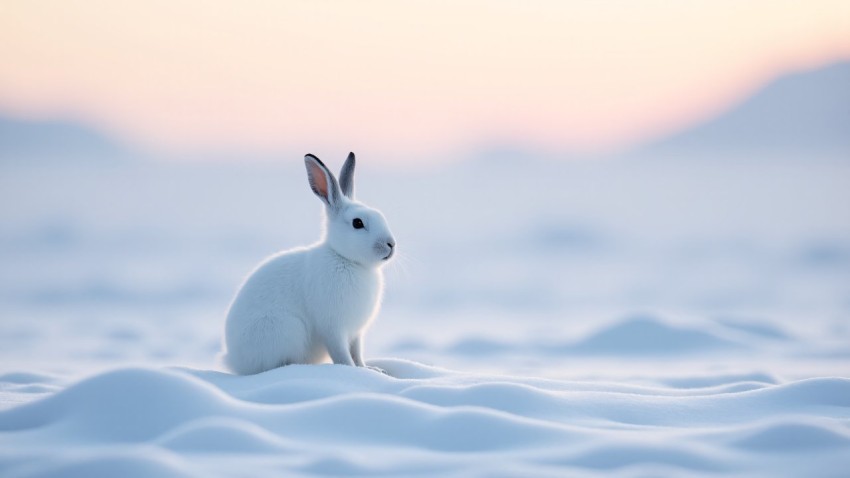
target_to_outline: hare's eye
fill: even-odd
[[[362,220],[359,218],[355,218],[352,222],[353,227],[356,229],[360,229],[364,228],[364,224]]]

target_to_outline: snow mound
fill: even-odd
[[[176,452],[193,453],[284,453],[292,449],[292,445],[284,441],[280,437],[257,425],[241,419],[214,417],[209,417],[190,421],[158,437],[155,442],[162,447]]]
[[[610,355],[677,355],[693,353],[721,351],[742,348],[741,344],[706,328],[678,326],[652,316],[634,316],[604,329],[572,345],[568,350],[575,353]]]
[[[687,326],[676,325],[658,317],[637,315],[602,328],[577,341],[542,343],[541,339],[525,343],[518,341],[506,341],[482,337],[465,337],[446,347],[444,351],[451,354],[474,357],[513,354],[557,356],[563,355],[612,356],[639,356],[652,357],[683,356],[748,350],[755,341],[745,342],[738,338],[743,333],[760,335],[755,338],[766,338],[759,332],[753,332],[744,326],[734,327],[719,323],[692,324]]]
[[[795,420],[786,420],[763,426],[747,434],[735,442],[738,447],[763,452],[789,452],[811,449],[833,448],[850,449],[850,430],[830,423],[817,423]]]
[[[175,478],[186,478],[195,476],[180,463],[180,459],[165,452],[150,448],[121,451],[104,450],[96,452],[83,452],[81,457],[66,453],[58,457],[40,457],[39,461],[12,471],[10,477],[23,478],[109,477],[146,478],[150,477]]]
[[[850,467],[850,432],[844,422],[850,413],[850,378],[819,378],[772,384],[762,379],[760,387],[737,390],[733,385],[767,377],[745,375],[705,380],[706,387],[686,389],[461,373],[396,359],[385,359],[372,362],[388,371],[388,376],[366,369],[329,365],[283,367],[253,376],[235,376],[213,371],[181,369],[120,369],[93,376],[41,400],[0,411],[0,472],[5,476],[242,476],[247,468],[260,475],[371,475],[450,474],[488,476],[499,475],[592,475],[602,470],[630,474],[641,470],[664,474],[704,473],[709,472],[759,475],[771,471],[788,474],[807,452],[817,452],[818,460],[808,466],[827,471]],[[767,471],[763,453],[783,451],[772,458]]]

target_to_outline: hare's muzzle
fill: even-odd
[[[385,261],[386,261],[390,259],[394,254],[395,250],[395,243],[393,240],[385,241],[385,245],[388,249],[389,250],[387,254],[381,259]]]

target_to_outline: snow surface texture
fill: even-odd
[[[850,379],[832,378],[811,379],[779,384],[733,378],[714,386],[688,389],[506,377],[452,372],[398,359],[372,361],[391,375],[338,365],[282,367],[256,376],[238,377],[218,372],[187,370],[120,369],[87,379],[43,400],[1,412],[4,476],[196,476],[262,474],[369,476],[420,474],[425,475],[546,476],[614,474],[662,474],[685,470],[702,473],[761,472],[810,476],[813,468],[825,471],[821,475],[845,476],[850,463],[850,430],[835,417],[846,417],[850,408]]]
[[[693,163],[470,163],[417,173],[382,171],[363,158],[358,185],[359,195],[385,213],[398,239],[400,256],[388,269],[385,307],[367,337],[366,360],[390,374],[332,365],[291,366],[244,378],[223,373],[216,361],[226,308],[243,277],[265,256],[282,248],[306,244],[318,237],[319,205],[307,187],[298,157],[289,165],[123,165],[110,168],[8,167],[0,177],[0,403],[0,476],[677,476],[847,476],[850,465],[850,226],[845,213],[850,200],[850,164],[812,161]]]

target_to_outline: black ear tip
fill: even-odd
[[[353,160],[355,156],[356,155],[352,152],[349,152],[348,157],[348,159],[352,159]]]
[[[311,159],[312,160],[316,162],[323,167],[325,167],[324,163],[317,157],[314,155],[309,153],[305,155],[305,160]]]

